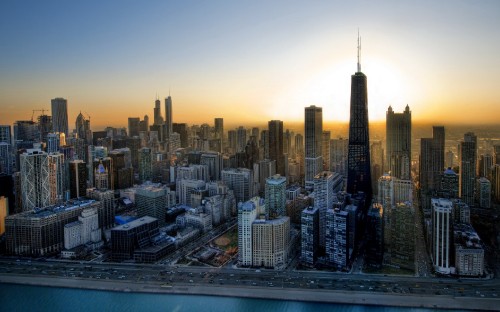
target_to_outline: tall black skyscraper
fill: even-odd
[[[370,164],[369,135],[368,124],[367,77],[361,72],[360,59],[360,40],[358,36],[358,55],[357,72],[351,76],[350,122],[349,127],[348,160],[347,192],[353,194],[361,191],[366,194],[367,203],[371,203],[372,189],[371,183]]]
[[[285,161],[283,151],[283,121],[277,120],[272,120],[268,122],[269,134],[269,159],[276,161],[276,172],[284,177],[285,174]]]

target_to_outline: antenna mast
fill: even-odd
[[[357,55],[357,72],[361,72],[360,58],[361,42],[360,36],[359,33],[359,27],[358,29],[358,38]]]

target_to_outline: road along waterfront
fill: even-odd
[[[229,280],[237,281],[241,276],[234,275],[222,280],[226,283],[200,283],[193,272],[182,272],[190,280],[165,283],[164,281],[139,279],[135,281],[120,279],[116,280],[106,279],[70,277],[62,277],[54,275],[40,276],[13,274],[0,274],[0,283],[21,284],[37,286],[63,287],[124,292],[202,295],[249,298],[335,303],[405,307],[481,310],[497,310],[500,305],[500,300],[493,298],[480,298],[445,295],[421,295],[398,293],[374,293],[363,289],[357,290],[330,290],[318,288],[284,288],[277,286],[265,286],[249,284],[230,283]],[[196,279],[195,283],[192,278]]]

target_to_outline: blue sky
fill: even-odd
[[[347,121],[350,76],[356,69],[356,31],[361,29],[363,70],[368,77],[370,119],[383,120],[387,106],[392,105],[399,111],[409,103],[415,119],[432,120],[450,114],[460,123],[464,112],[474,113],[474,120],[500,121],[487,110],[500,111],[497,73],[500,69],[500,1],[387,1],[374,3],[369,1],[166,1],[4,1],[0,5],[0,109],[0,124],[29,118],[32,109],[49,107],[50,99],[61,96],[68,99],[71,125],[81,109],[93,116],[93,125],[125,125],[127,116],[151,115],[155,95],[166,97],[170,89],[174,102],[174,120],[180,122],[209,122],[216,116],[240,122],[274,119],[299,120],[303,119],[303,107],[313,104],[324,107],[325,120]],[[204,109],[205,115],[192,113]],[[457,104],[464,109],[456,113]]]

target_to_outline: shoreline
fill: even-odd
[[[277,300],[347,304],[415,308],[475,310],[497,310],[500,304],[500,299],[444,296],[403,295],[345,291],[291,289],[252,287],[228,287],[213,285],[174,285],[170,287],[164,287],[158,283],[141,283],[125,281],[93,280],[65,278],[52,277],[48,278],[40,278],[36,276],[0,275],[0,283],[50,287],[56,287],[108,291],[164,294],[187,295],[200,295],[230,297]]]

